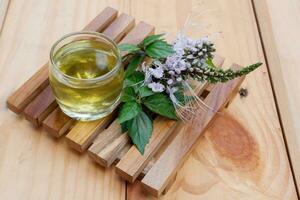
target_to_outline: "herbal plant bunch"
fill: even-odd
[[[184,113],[193,109],[190,105],[195,101],[200,101],[189,82],[189,80],[195,80],[201,82],[206,81],[210,83],[226,82],[240,76],[246,75],[261,65],[261,63],[254,64],[235,71],[231,69],[225,70],[216,67],[213,63],[213,54],[215,51],[214,44],[205,37],[198,40],[193,40],[183,35],[179,35],[175,41],[171,44],[167,44],[162,34],[146,37],[139,45],[123,44],[119,46],[120,50],[127,53],[123,56],[123,62],[129,62],[125,75],[124,87],[118,117],[118,121],[121,125],[122,131],[128,134],[140,152],[143,154],[146,146],[152,134],[153,126],[153,119],[158,115],[175,120],[181,119],[186,120]],[[151,63],[147,65],[143,62],[145,58],[151,58]],[[137,67],[141,65],[141,69]]]

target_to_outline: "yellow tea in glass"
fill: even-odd
[[[106,116],[112,112],[118,104],[123,87],[124,71],[121,61],[121,56],[116,44],[106,36],[102,34],[94,32],[77,32],[65,36],[56,42],[53,46],[50,53],[49,79],[51,87],[58,103],[62,111],[69,116],[74,119],[86,121],[98,119]]]

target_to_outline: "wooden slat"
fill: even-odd
[[[48,85],[48,63],[47,63],[37,72],[10,96],[7,101],[7,105],[9,109],[18,114],[22,112],[29,103]],[[115,9],[108,7],[101,12],[93,21],[86,26],[83,30],[97,31],[101,31],[115,19],[117,15],[117,11]],[[33,121],[37,121],[36,117],[35,119],[30,119]]]
[[[122,134],[114,140],[112,140],[110,144],[104,147],[100,150],[94,149],[96,148],[90,149],[89,148],[89,153],[93,159],[101,165],[105,167],[109,167],[116,159],[119,155],[121,151],[129,145],[130,141],[128,134],[124,133]],[[129,149],[131,145],[130,145],[128,149]]]
[[[271,78],[274,88],[274,93],[276,97],[278,109],[280,116],[286,141],[287,148],[295,178],[298,191],[300,191],[300,123],[299,124],[300,118],[299,112],[300,108],[299,82],[300,64],[299,54],[300,50],[300,42],[299,38],[300,31],[299,20],[300,14],[299,9],[300,5],[300,1],[288,0],[277,0],[273,1],[259,0],[254,0],[253,5],[261,35]],[[286,34],[288,29],[288,37]]]
[[[49,130],[51,134],[53,134],[56,136],[60,136],[64,133],[66,129],[70,127],[72,123],[71,124],[69,120],[61,120],[61,118],[65,119],[69,119],[68,118],[65,114],[60,111],[61,112],[57,112],[53,111],[49,116],[50,120],[45,120],[43,123],[46,128],[47,126],[47,130]],[[143,39],[149,35],[154,33],[154,27],[150,25],[143,22],[139,22],[120,42],[120,44],[123,43],[127,43],[136,44],[143,40]],[[61,117],[64,116],[66,117]]]
[[[155,30],[154,26],[148,24],[144,22],[139,22],[119,43],[122,44],[127,43],[132,44],[136,44],[140,43],[143,39],[150,35],[154,34],[154,30]]]
[[[134,25],[134,20],[131,16],[124,14],[122,14],[105,29],[103,33],[104,33],[117,42],[121,39],[123,35],[127,33]],[[36,97],[34,105],[33,103],[29,103],[25,110],[29,107],[28,109],[33,111],[35,110],[39,111],[39,113],[44,113],[48,112],[49,113],[54,109],[53,104],[56,104],[54,96],[52,92],[52,90],[48,90],[44,91]],[[34,113],[31,112],[26,114],[26,118],[33,122],[38,122],[38,124],[42,122],[36,119],[41,118],[38,113]],[[96,22],[101,22],[100,26],[104,28],[103,24],[107,24],[108,23],[102,20],[97,20],[92,23],[92,24],[87,26],[87,28],[92,28],[95,30],[100,30],[97,25],[96,27]],[[44,98],[52,99],[52,101],[44,102],[43,99]],[[38,96],[43,95],[43,98]],[[38,106],[43,105],[43,108]]]
[[[55,137],[59,137],[66,133],[66,132],[70,127],[73,123],[74,120],[69,117],[63,113],[59,107],[58,107],[53,111],[48,115],[48,116],[43,122],[43,126],[47,132],[51,134]]]
[[[26,119],[33,123],[36,126],[38,126],[47,116],[57,105],[55,101],[55,97],[53,95],[49,95],[49,93],[52,93],[50,85],[48,85],[29,105],[25,108],[24,113]]]
[[[118,137],[122,136],[122,132],[121,127],[117,121],[118,120],[114,120],[114,121],[108,128],[101,132],[93,142],[93,143],[89,149],[88,152],[89,154],[95,161],[104,166],[107,166],[107,161],[103,160],[101,156],[99,156],[100,152],[107,146],[111,145]]]
[[[135,21],[133,17],[126,14],[121,14],[108,28],[103,31],[103,35],[104,34],[108,36],[113,40],[116,42],[118,42],[134,27],[134,23]]]
[[[118,12],[118,11],[113,8],[109,7],[106,7],[103,11],[92,20],[89,24],[85,26],[83,30],[86,31],[90,31],[101,32],[116,19]]]
[[[48,63],[47,63],[40,69],[29,79],[20,87],[8,98],[7,103],[8,108],[14,112],[18,114],[20,114],[24,109],[43,89],[49,85],[48,76]]]
[[[100,132],[106,128],[107,126],[115,116],[114,112],[106,117],[99,120],[97,120],[89,122],[84,122],[78,121],[66,136],[66,138],[69,144],[75,149],[80,152],[82,152],[86,150],[95,138],[99,132]]]
[[[216,113],[208,109],[207,111],[199,113],[190,124],[182,125],[180,131],[172,141],[171,143],[159,158],[154,165],[142,180],[143,185],[152,195],[159,196],[163,191],[167,185],[169,180],[171,180],[184,161],[187,157],[201,134],[212,120],[216,114]],[[238,88],[243,81],[243,77],[225,83],[216,85],[213,89],[208,95],[204,102],[218,112],[238,90]]]

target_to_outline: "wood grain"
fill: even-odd
[[[74,120],[63,113],[59,107],[56,107],[56,109],[50,113],[47,117],[43,122],[43,126],[47,132],[54,136],[58,138],[59,137],[66,133],[68,130],[72,125],[74,121]]]
[[[7,101],[7,106],[13,111],[18,114],[22,112],[25,107],[49,84],[48,77],[48,62],[43,67],[28,80],[9,97]],[[100,31],[107,27],[117,16],[117,10],[108,7],[91,21],[83,30]],[[44,106],[45,111],[42,112],[47,112],[54,103],[49,101],[48,108],[45,103]],[[28,116],[32,118],[31,121],[37,122],[37,116]],[[47,99],[51,99],[53,95],[50,91],[46,90],[49,92]],[[36,98],[41,100],[43,98]],[[35,104],[38,105],[37,101]]]
[[[14,112],[18,114],[20,114],[29,103],[48,85],[49,85],[48,76],[48,63],[47,63],[40,69],[17,90],[8,98],[7,103],[8,108]]]
[[[142,21],[141,21],[118,43],[122,44],[127,43],[132,44],[136,44],[140,43],[143,39],[150,35],[154,34],[154,30],[155,30],[154,26],[148,24]]]
[[[122,158],[116,167],[118,174],[131,183],[134,182],[139,175],[152,157],[159,149],[161,146],[172,133],[175,127],[176,121],[168,119],[161,117],[159,117],[154,120],[153,125],[153,132],[149,142],[146,147],[143,155],[139,152],[135,146],[132,146],[128,152]]]
[[[107,128],[98,135],[89,149],[89,153],[91,153],[95,159],[97,159],[96,156],[100,151],[108,145],[109,145],[117,138],[122,135],[122,132],[121,127],[117,121],[116,118]]]
[[[108,116],[98,120],[88,122],[78,121],[76,123],[72,129],[70,131],[65,137],[70,145],[76,150],[80,152],[84,152],[92,143],[93,141],[100,132],[104,130],[107,126],[113,119],[115,117],[115,113],[113,113],[109,115]]]
[[[181,28],[183,23],[190,12],[201,12],[205,10],[216,10],[216,13],[206,12],[201,17],[203,24],[210,22],[217,31],[223,31],[216,41],[218,53],[226,58],[228,63],[237,62],[246,65],[260,60],[265,63],[252,7],[251,1],[229,0],[182,0],[159,1],[155,0],[109,1],[90,0],[86,1],[75,0],[57,1],[18,0],[11,2],[4,27],[0,39],[0,49],[6,49],[0,53],[0,126],[1,130],[0,139],[0,199],[125,199],[125,185],[115,174],[113,170],[105,170],[94,164],[85,156],[79,156],[67,148],[63,141],[57,141],[38,130],[32,128],[20,118],[8,112],[4,104],[9,94],[30,77],[47,58],[52,43],[64,34],[78,30],[109,4],[119,10],[156,26],[158,32],[166,32],[174,34]],[[208,132],[202,137],[197,146],[178,174],[175,182],[168,193],[160,199],[229,199],[261,199],[265,200],[290,199],[297,199],[283,140],[269,80],[268,72],[265,65],[258,70],[248,76],[242,87],[248,90],[248,96],[244,98],[236,97],[227,110],[230,115],[229,122],[236,121],[246,130],[238,138],[250,138],[255,148],[248,148],[248,154],[255,156],[248,160],[242,146],[248,144],[239,140],[235,142],[227,141],[228,145],[219,145],[215,141],[218,137],[207,137]],[[134,195],[135,199],[151,199],[148,195],[140,197],[137,191]],[[234,125],[227,129],[232,132],[234,137],[238,135]],[[129,200],[137,187],[127,191]],[[276,33],[287,37],[294,32]],[[278,45],[282,51],[292,46]],[[287,30],[292,27],[286,19]],[[285,69],[291,69],[291,65],[285,65]],[[280,19],[284,20],[286,15],[282,15]],[[285,1],[290,5],[291,1]],[[292,8],[297,9],[297,5]],[[221,139],[226,140],[226,136]]]
[[[52,90],[49,84],[30,104],[25,108],[24,113],[25,116],[27,120],[28,120],[34,125],[37,127],[47,116],[51,111],[55,109],[57,105],[55,101],[55,97],[52,94]]]
[[[10,0],[0,0],[0,33],[1,33],[3,25],[4,25],[5,19],[7,12],[9,6]]]
[[[300,96],[298,84],[298,75],[300,71],[298,67],[300,63],[299,57],[300,55],[300,42],[297,37],[300,33],[299,21],[298,19],[300,15],[300,2],[291,0],[277,0],[273,1],[265,0],[259,1],[255,0],[253,1],[261,36],[263,40],[264,52],[267,60],[279,111],[284,132],[297,186],[300,188],[300,133],[300,123],[299,125],[300,117],[299,113],[300,107]],[[289,31],[289,37],[285,34],[287,30]]]
[[[151,193],[156,196],[160,195],[166,187],[169,182],[174,176],[179,168],[183,163],[186,158],[188,157],[188,153],[192,151],[192,147],[196,145],[195,144],[197,140],[207,127],[207,125],[211,123],[216,114],[221,108],[225,106],[228,101],[235,95],[239,88],[244,78],[239,78],[232,81],[222,84],[217,84],[207,96],[204,101],[205,105],[206,104],[215,110],[213,111],[209,109],[198,113],[189,124],[182,125],[182,127],[178,128],[180,131],[175,137],[163,153],[158,159],[150,170],[142,180],[143,186]]]
[[[103,35],[104,34],[108,36],[113,40],[118,43],[134,26],[135,25],[135,21],[133,17],[123,13],[114,21],[113,22],[108,28],[103,31]]]

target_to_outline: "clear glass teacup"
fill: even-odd
[[[63,112],[72,118],[85,121],[94,120],[104,117],[111,113],[119,103],[123,85],[124,74],[124,70],[122,65],[120,53],[116,44],[106,36],[102,34],[94,32],[76,32],[67,35],[58,40],[53,46],[50,53],[49,78],[50,84],[58,104]]]

